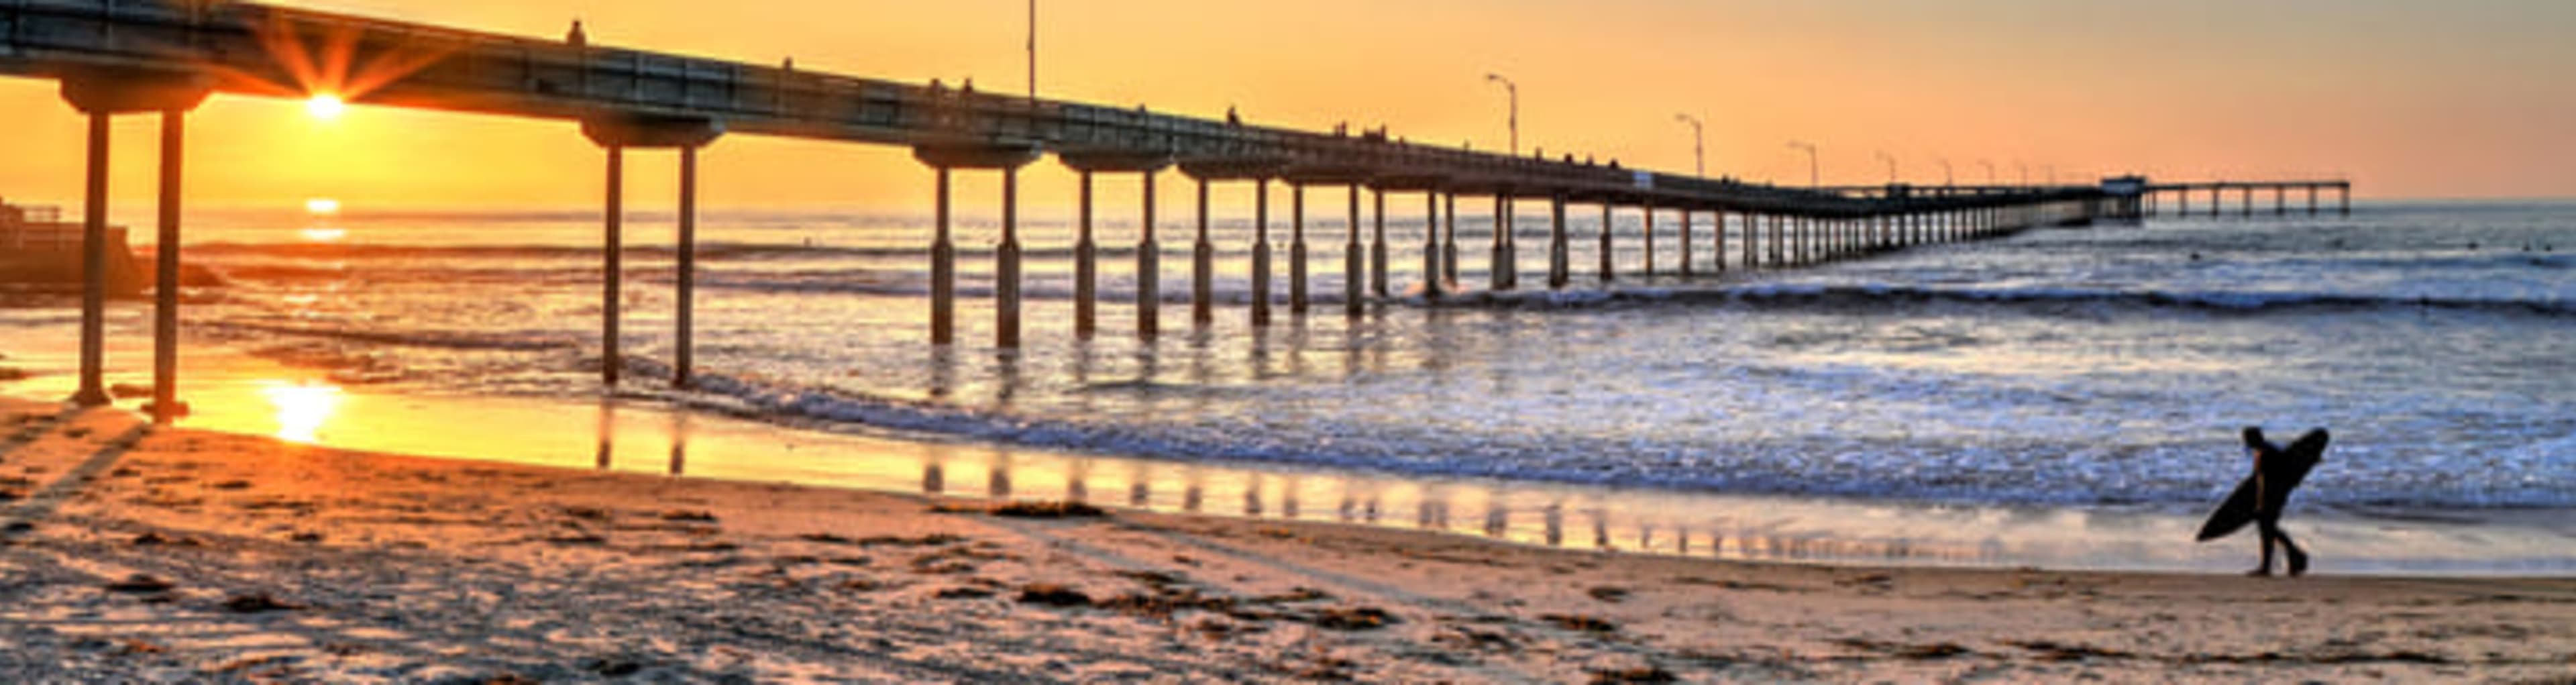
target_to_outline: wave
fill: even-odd
[[[2179,291],[2071,288],[2067,287],[1950,287],[1936,286],[1755,284],[1712,288],[1664,287],[1627,287],[1604,290],[1469,293],[1443,302],[1450,305],[1526,308],[1557,308],[1733,305],[1819,308],[1864,307],[1935,302],[2004,305],[2100,304],[2229,313],[2255,313],[2308,310],[2387,311],[2449,310],[2534,315],[2555,317],[2576,315],[2576,301],[2467,296],[2408,296],[2387,294],[2283,291]]]
[[[1913,470],[1886,478],[1816,477],[1810,461],[1765,459],[1691,460],[1688,466],[1662,460],[1613,464],[1594,457],[1654,448],[1626,441],[1562,436],[1524,452],[1505,447],[1441,444],[1416,436],[1344,433],[1325,440],[1203,424],[1133,424],[1033,416],[948,405],[933,401],[888,399],[765,379],[700,372],[693,391],[641,391],[646,395],[760,421],[804,429],[895,431],[910,439],[956,439],[1081,452],[1101,452],[1183,462],[1219,461],[1352,470],[1434,478],[1483,478],[1688,491],[1911,500],[2168,507],[2178,511],[2200,507],[2214,494],[2202,479],[2143,480],[2126,478],[2029,481],[1995,480],[1982,473],[1927,474]],[[2554,488],[2426,489],[2412,482],[2383,487],[2349,482],[2311,496],[2319,506],[2416,507],[2479,509],[2576,506],[2576,501]],[[1102,391],[1154,393],[1225,392],[1218,389],[1150,383],[1103,386]],[[631,377],[668,376],[671,368],[655,360],[632,356],[622,361]],[[1878,445],[1873,450],[1902,451],[1921,447]],[[2546,451],[2566,449],[2563,443],[2531,448]]]
[[[422,347],[458,350],[510,351],[546,351],[578,348],[583,342],[560,332],[518,331],[462,331],[366,329],[347,327],[274,324],[232,321],[204,323],[202,327],[215,332],[246,332],[327,339],[406,347]]]

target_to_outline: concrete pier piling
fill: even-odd
[[[1512,233],[1511,200],[1508,190],[1498,190],[1495,196],[1495,203],[1490,264],[1491,290],[1506,291],[1513,289],[1516,268],[1511,248]]]
[[[1679,210],[1680,221],[1678,225],[1678,274],[1686,278],[1693,275],[1692,232],[1693,212],[1688,206]]]
[[[675,313],[673,387],[683,389],[694,388],[694,324],[696,265],[696,228],[698,173],[698,146],[680,147],[680,177],[674,306]]]
[[[1443,287],[1453,287],[1458,282],[1459,252],[1457,241],[1457,205],[1455,192],[1445,192],[1442,216],[1443,228],[1443,241],[1441,262]]]
[[[1550,290],[1562,290],[1568,285],[1570,278],[1570,242],[1567,235],[1565,211],[1565,199],[1562,195],[1550,197],[1551,217],[1547,285]]]
[[[1727,223],[1730,212],[1723,209],[1711,210],[1711,271],[1722,275],[1727,269]]]
[[[1251,324],[1257,327],[1270,325],[1271,320],[1271,248],[1267,235],[1268,206],[1269,202],[1268,177],[1256,180],[1256,205],[1252,261]]]
[[[622,366],[621,324],[623,259],[623,210],[624,146],[607,144],[603,241],[603,272],[601,358],[602,386],[615,388],[620,381]],[[946,189],[944,171],[939,189],[944,199]],[[941,210],[944,224],[944,201]]]
[[[180,416],[176,399],[178,314],[181,277],[182,213],[186,114],[190,109],[175,107],[160,111],[160,159],[156,224],[157,232],[154,319],[154,378],[152,416],[157,424],[170,424]]]
[[[1356,318],[1364,314],[1366,303],[1364,288],[1366,277],[1362,239],[1360,185],[1350,183],[1346,188],[1348,209],[1345,226],[1343,296],[1346,316]]]
[[[1017,201],[1018,187],[1017,166],[1002,170],[1003,191],[1001,237],[995,249],[996,347],[1015,350],[1021,344],[1022,266],[1022,249],[1018,233],[1018,214]]]
[[[104,111],[87,112],[87,144],[84,193],[82,258],[84,283],[81,305],[79,352],[79,385],[71,401],[82,407],[104,406],[114,402],[104,386],[104,333],[108,234],[106,219],[109,185],[111,113]]]
[[[1195,178],[1196,194],[1196,230],[1193,244],[1192,273],[1192,319],[1194,324],[1203,328],[1213,323],[1212,291],[1214,248],[1210,235],[1210,196],[1208,180]]]
[[[1077,171],[1078,194],[1077,205],[1077,235],[1074,247],[1075,259],[1075,337],[1080,340],[1092,340],[1096,331],[1097,305],[1097,246],[1094,233],[1093,174],[1088,170]]]
[[[698,177],[698,151],[724,134],[721,123],[706,119],[633,116],[590,118],[582,123],[582,134],[596,145],[615,149],[612,172],[621,178],[609,184],[612,192],[607,221],[622,224],[622,198],[623,150],[636,148],[677,150],[679,158],[678,241],[675,246],[676,272],[675,277],[673,387],[691,388],[694,371],[695,244]],[[622,363],[605,340],[618,334],[612,324],[603,331],[603,379],[609,379],[607,369]],[[617,300],[619,292],[605,291],[604,299]],[[604,315],[613,316],[614,309],[603,303]],[[610,259],[611,263],[622,270],[622,260]]]
[[[1291,223],[1289,301],[1290,311],[1293,316],[1302,316],[1308,313],[1309,302],[1308,283],[1308,251],[1305,236],[1305,184],[1291,182],[1292,218]]]
[[[1391,287],[1389,273],[1390,250],[1386,235],[1386,201],[1384,189],[1371,190],[1372,210],[1372,227],[1370,269],[1370,290],[1377,298],[1389,297]]]
[[[952,228],[952,169],[943,166],[935,168],[934,236],[931,248],[932,301],[930,323],[932,344],[944,346],[954,344],[956,291],[955,251]]]
[[[1424,194],[1425,206],[1422,251],[1423,263],[1422,272],[1424,298],[1437,301],[1444,293],[1446,286],[1443,277],[1443,263],[1439,238],[1440,234],[1440,221],[1439,192],[1426,190]]]
[[[1615,205],[1605,199],[1602,205],[1602,214],[1598,239],[1598,265],[1599,282],[1606,284],[1616,282],[1614,237],[1615,231]]]
[[[1161,292],[1160,281],[1160,248],[1157,238],[1157,171],[1149,171],[1142,174],[1140,192],[1142,200],[1135,285],[1137,330],[1140,339],[1151,341],[1159,336]]]
[[[185,117],[212,92],[210,81],[202,77],[154,71],[92,68],[61,75],[60,96],[87,119],[81,248],[82,282],[78,385],[71,401],[81,407],[103,406],[114,402],[104,383],[105,355],[105,312],[110,266],[108,222],[111,130],[114,115],[155,112],[160,115],[160,150],[156,220],[159,242],[156,248],[156,289],[154,311],[154,419],[159,424],[175,420],[178,408],[176,401],[178,291]]]
[[[1642,274],[1650,279],[1657,273],[1655,234],[1655,207],[1651,204],[1645,204],[1641,206],[1642,224],[1642,241],[1643,253]]]

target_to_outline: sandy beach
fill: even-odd
[[[1588,682],[2473,681],[2562,683],[2576,678],[2576,579],[2302,578],[1801,566],[1560,550],[1401,530],[978,501],[364,454],[195,430],[151,430],[126,411],[69,412],[53,403],[0,399],[0,596],[0,678],[15,682],[800,682]]]

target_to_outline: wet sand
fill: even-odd
[[[126,411],[67,412],[50,402],[0,402],[0,680],[540,681],[1183,682],[1349,679],[1367,682],[1952,681],[2565,681],[2576,676],[2576,579],[2315,577],[2292,580],[2210,575],[1805,566],[1564,550],[1377,527],[1117,511],[994,508],[984,501],[357,453],[195,430],[148,431]]]

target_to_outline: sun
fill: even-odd
[[[311,116],[317,119],[326,121],[335,120],[342,116],[347,110],[347,104],[345,100],[336,94],[315,94],[306,101],[306,109]]]
[[[336,215],[341,211],[342,205],[338,200],[331,198],[311,198],[305,201],[304,206],[309,215],[318,216],[329,216]]]

